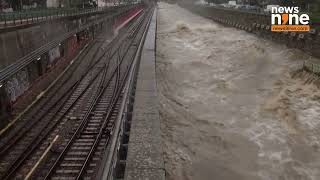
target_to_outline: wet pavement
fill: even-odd
[[[302,52],[257,37],[244,31],[222,26],[208,19],[203,18],[177,6],[159,2],[158,21],[157,50],[157,79],[160,103],[160,112],[162,136],[165,154],[165,165],[168,180],[273,180],[320,180],[320,92],[316,85],[304,83],[308,75],[299,74],[296,78],[292,78],[292,74],[302,66],[303,61],[312,58]]]

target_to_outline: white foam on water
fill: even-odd
[[[160,3],[158,22],[157,59],[157,80],[162,106],[161,110],[163,137],[165,144],[171,144],[164,149],[170,158],[166,158],[166,170],[172,180],[181,179],[209,179],[197,174],[196,168],[189,166],[195,163],[208,174],[217,179],[236,180],[320,180],[320,174],[316,170],[320,168],[320,163],[304,160],[305,152],[315,156],[319,153],[312,150],[313,147],[300,147],[299,140],[307,145],[314,146],[319,142],[317,131],[319,124],[319,104],[308,104],[309,99],[304,100],[298,97],[295,103],[295,92],[285,94],[287,88],[296,83],[288,77],[289,72],[300,66],[306,56],[301,52],[289,49],[282,45],[258,38],[247,32],[225,27],[191,13],[175,5]],[[293,104],[300,104],[296,108]],[[309,97],[313,93],[305,95]]]

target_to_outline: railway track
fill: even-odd
[[[0,134],[0,152],[4,146],[8,146],[8,142],[13,140],[14,136],[16,137],[18,132],[22,131],[26,131],[33,122],[38,122],[41,116],[42,117],[59,102],[65,94],[71,90],[71,87],[67,88],[69,90],[66,90],[65,84],[74,84],[81,79],[84,74],[87,74],[93,64],[97,63],[102,57],[106,55],[106,52],[113,51],[118,48],[114,43],[121,40],[120,36],[115,37],[110,43],[106,43],[106,38],[104,35],[100,35],[100,37],[98,37],[85,50],[75,62],[73,62],[73,66],[67,71],[63,77],[58,80],[48,93],[41,97],[40,101],[31,109],[23,114],[23,117],[20,117],[18,121],[11,127],[4,131],[2,130]],[[30,124],[30,119],[36,119],[31,122]],[[103,39],[103,41],[100,40]]]
[[[146,29],[150,15],[149,11],[142,14],[135,22],[131,24],[126,32],[114,39],[106,49],[100,49],[101,53],[96,53],[92,56],[94,64],[89,60],[89,65],[83,73],[77,74],[81,77],[76,78],[70,83],[65,79],[61,81],[61,85],[57,90],[52,97],[57,94],[57,98],[48,98],[46,104],[49,108],[44,110],[31,116],[26,116],[24,122],[29,122],[30,125],[23,128],[13,136],[8,136],[0,148],[0,179],[7,179],[27,178],[34,179],[89,179],[93,177],[100,163],[102,152],[106,147],[111,136],[114,122],[119,114],[118,107],[121,102],[122,92],[132,61],[137,49],[136,45],[140,42],[144,30]],[[75,77],[76,73],[73,71],[69,77]],[[91,46],[87,52],[92,51]]]

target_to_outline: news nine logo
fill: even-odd
[[[310,18],[308,14],[306,14],[300,13],[299,7],[272,7],[271,12],[271,31],[276,32],[281,32],[285,31],[292,32],[301,32],[310,31]]]

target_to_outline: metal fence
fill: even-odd
[[[71,16],[75,16],[79,15],[88,14],[104,11],[112,7],[106,7],[100,8],[102,7],[98,8],[78,9],[77,8],[69,9],[48,9],[33,11],[12,12],[8,13],[0,13],[0,27],[4,27],[15,26],[19,25],[36,23],[42,21],[50,20],[63,17]]]
[[[203,4],[199,6],[202,6],[206,7],[210,8],[210,7],[214,9],[218,9],[228,11],[244,13],[257,15],[260,16],[271,16],[271,13],[272,12],[266,12],[262,9],[261,8],[253,9],[241,9],[231,8],[220,6],[211,6],[207,4]],[[301,13],[306,13],[310,16],[311,28],[311,29],[315,29],[320,30],[320,12],[303,12]],[[271,17],[270,18],[270,23],[271,21]]]

